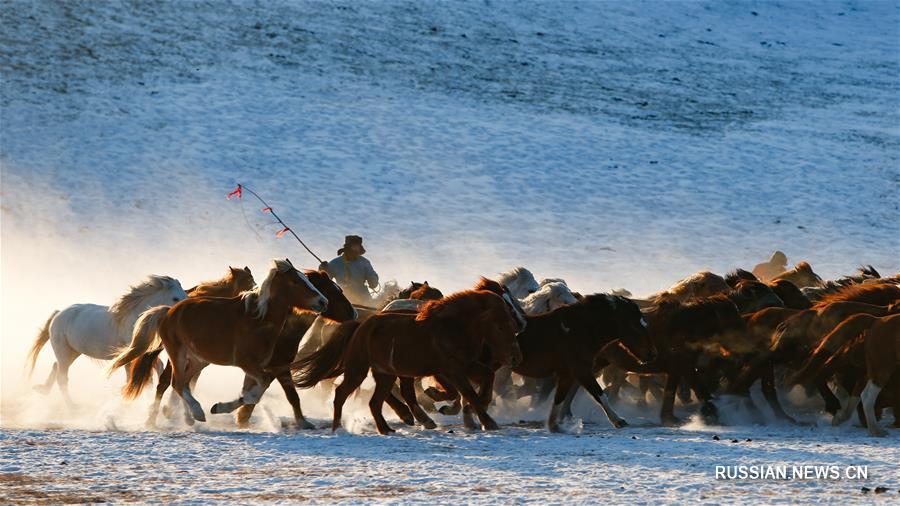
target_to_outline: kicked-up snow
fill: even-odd
[[[758,425],[737,410],[725,411],[725,427],[658,428],[658,405],[639,406],[627,396],[614,405],[634,426],[614,431],[594,404],[579,396],[569,434],[550,435],[541,427],[547,411],[496,406],[501,432],[469,433],[448,417],[438,431],[402,427],[395,437],[374,436],[364,394],[356,397],[345,421],[351,433],[293,432],[280,424],[290,411],[277,388],[267,393],[249,431],[237,429],[229,416],[215,415],[207,425],[188,430],[177,417],[152,433],[143,429],[148,397],[127,404],[118,397],[122,374],[106,379],[102,365],[79,358],[70,381],[77,408],[67,409],[55,391],[44,398],[30,389],[49,374],[53,351],[45,347],[32,379],[21,371],[35,332],[53,310],[78,302],[108,304],[147,274],[172,275],[185,286],[223,275],[227,265],[250,266],[259,277],[272,257],[289,256],[298,267],[317,264],[251,201],[224,200],[239,181],[260,193],[320,256],[330,257],[347,234],[360,234],[382,279],[427,281],[447,294],[521,264],[540,277],[561,277],[582,294],[624,287],[639,296],[667,287],[692,271],[749,268],[781,248],[792,262],[806,259],[823,278],[838,277],[867,262],[886,275],[900,270],[900,6],[895,2],[376,2],[36,2],[0,1],[0,359],[0,498],[6,502],[178,501],[463,502],[792,502],[896,500],[900,486],[900,433],[873,440],[858,426],[831,428],[819,405],[791,391],[808,426]],[[869,479],[716,480],[715,465],[868,465]],[[241,375],[238,370],[209,367],[195,390],[205,408],[238,393]],[[329,392],[302,392],[304,408],[320,426],[330,417]],[[695,407],[676,406],[679,416],[690,416]]]

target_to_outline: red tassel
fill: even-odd
[[[276,237],[280,238],[281,237],[290,230],[288,227],[283,228],[283,229],[276,233]]]
[[[272,208],[270,207],[266,207],[262,209],[262,212],[271,212],[272,210]]]
[[[242,185],[238,184],[235,190],[227,194],[227,199],[231,199],[234,197],[238,198],[242,198]]]

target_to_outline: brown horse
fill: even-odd
[[[848,419],[861,399],[869,434],[873,436],[884,436],[888,434],[877,423],[875,412],[875,404],[880,393],[900,368],[900,313],[890,316],[880,318],[869,327],[864,336],[864,342],[866,373],[864,378],[860,378],[847,403],[833,420],[833,425],[839,425]],[[895,406],[900,395],[900,381],[895,381]],[[895,419],[899,416],[895,413]]]
[[[303,429],[312,429],[316,427],[306,420],[302,412],[299,397],[291,377],[290,365],[295,358],[300,342],[306,331],[311,325],[316,316],[312,313],[295,311],[288,318],[278,338],[270,360],[266,366],[266,389],[273,380],[278,380],[293,411],[295,427]],[[328,308],[319,316],[329,321],[340,322],[353,320],[358,314],[339,286],[323,271],[308,270],[303,272],[312,285],[328,299]],[[255,407],[255,404],[245,404],[238,406],[233,403],[218,403],[212,406],[211,413],[231,412],[238,407],[237,421],[239,426],[246,426]],[[241,394],[242,398],[257,383],[251,375],[245,375]]]
[[[431,286],[427,280],[421,283],[413,281],[410,282],[410,286],[399,292],[397,299],[437,300],[443,297],[443,295],[441,291]]]
[[[249,267],[241,268],[229,267],[229,271],[222,279],[203,282],[186,291],[189,297],[197,297],[201,296],[212,297],[235,297],[245,291],[251,290],[256,284]],[[172,371],[171,362],[167,362],[163,370],[160,374],[155,396],[154,405],[158,406],[165,392],[171,383]],[[145,355],[144,360],[155,360],[156,356]],[[152,426],[156,422],[148,420],[148,424]],[[167,409],[163,409],[165,417]]]
[[[823,283],[822,279],[813,271],[810,264],[806,261],[802,261],[793,268],[781,273],[770,280],[772,282],[780,280],[786,280],[791,282],[795,285],[800,288],[821,286]]]
[[[285,323],[294,309],[322,312],[326,310],[328,301],[310,282],[304,274],[296,270],[288,259],[274,260],[266,278],[257,289],[232,298],[197,297],[187,299],[173,306],[160,306],[144,312],[136,325],[131,346],[122,352],[113,364],[113,368],[131,363],[128,383],[123,394],[127,397],[135,397],[150,379],[149,367],[139,367],[148,362],[140,358],[146,354],[158,354],[161,350],[157,347],[160,339],[173,367],[172,385],[187,406],[186,422],[193,425],[194,420],[205,421],[204,412],[190,391],[190,383],[209,363],[238,366],[256,381],[256,385],[235,401],[237,405],[257,403],[267,384],[266,368]],[[155,406],[150,418],[155,420],[155,409],[159,406]]]
[[[242,268],[229,267],[229,271],[223,278],[211,281],[203,282],[187,290],[186,293],[191,297],[205,296],[206,297],[233,297],[244,291],[252,289],[255,284],[252,274],[249,267]]]
[[[897,308],[847,301],[838,301],[825,306],[797,312],[784,320],[771,335],[769,348],[751,359],[735,382],[734,392],[747,397],[750,386],[759,378],[763,383],[763,394],[777,416],[790,420],[781,407],[774,388],[774,367],[780,364],[792,369],[799,368],[824,337],[850,316],[861,313],[877,316],[884,316],[898,310]],[[814,385],[824,400],[826,411],[833,414],[840,406],[838,400],[823,381],[818,381]]]
[[[379,433],[387,434],[393,431],[384,419],[380,410],[397,378],[412,378],[441,375],[472,404],[485,429],[497,429],[497,424],[486,412],[487,405],[468,382],[479,368],[483,374],[492,376],[491,369],[484,370],[479,361],[485,346],[489,346],[496,360],[513,366],[521,360],[521,353],[515,340],[516,324],[504,299],[488,291],[465,291],[429,303],[416,315],[393,313],[376,314],[358,326],[353,333],[339,332],[318,351],[295,362],[295,383],[302,388],[312,387],[320,381],[343,374],[345,378],[335,391],[332,431],[340,427],[343,404],[348,396],[357,389],[371,368],[376,385],[369,405]],[[402,389],[408,406],[415,414],[421,414],[413,392]]]
[[[614,347],[603,352],[597,364],[598,368],[613,364],[629,372],[640,374],[666,374],[666,379],[660,416],[663,424],[676,425],[682,423],[674,414],[674,397],[681,378],[685,378],[702,403],[701,412],[707,419],[713,422],[717,420],[717,409],[712,402],[712,394],[701,373],[699,360],[706,353],[720,350],[725,343],[735,340],[735,335],[744,333],[746,325],[733,302],[724,296],[718,295],[684,303],[668,298],[661,299],[651,311],[645,313],[651,338],[660,354],[655,361],[642,365],[631,356]]]

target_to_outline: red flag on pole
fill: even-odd
[[[276,233],[276,237],[280,238],[281,237],[291,229],[288,227],[283,228],[283,229]]]
[[[272,210],[272,208],[270,207],[266,207],[262,209],[262,212],[271,212]]]
[[[242,187],[239,183],[236,188],[231,192],[227,194],[227,199],[231,199],[234,197],[238,198],[242,198]]]

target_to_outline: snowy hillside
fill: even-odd
[[[248,265],[258,274],[274,256],[286,256],[309,268],[317,263],[291,239],[281,238],[255,201],[227,201],[224,196],[240,181],[262,194],[320,256],[331,257],[346,234],[361,234],[381,279],[428,280],[446,293],[469,286],[478,278],[525,264],[539,277],[562,277],[582,293],[624,287],[639,295],[656,291],[695,271],[751,267],[779,248],[794,262],[807,259],[824,278],[837,277],[869,262],[885,274],[900,271],[900,5],[896,2],[329,2],[37,2],[0,0],[0,349],[2,353],[2,422],[0,466],[3,473],[32,473],[62,457],[54,443],[73,436],[100,454],[128,448],[139,437],[130,432],[82,432],[140,427],[146,399],[128,405],[117,398],[121,376],[106,381],[101,366],[81,358],[72,371],[73,396],[85,405],[74,422],[61,410],[58,398],[33,395],[29,385],[43,380],[52,362],[49,346],[41,356],[34,379],[24,379],[21,368],[35,332],[51,312],[74,302],[108,303],[148,273],[173,275],[186,286],[224,274],[227,265]],[[594,405],[580,398],[579,413],[588,423],[578,444],[527,425],[493,436],[467,435],[447,483],[456,489],[480,459],[508,460],[485,483],[506,483],[537,475],[562,475],[529,492],[534,500],[555,500],[546,490],[583,503],[600,498],[575,491],[607,446],[627,454],[631,435],[651,437],[662,449],[698,465],[695,430],[609,429]],[[305,446],[302,436],[234,434],[229,417],[218,417],[214,434],[201,433],[191,447],[208,454],[207,444],[262,444],[252,458],[263,462]],[[717,503],[746,497],[746,483],[720,489],[703,467],[676,490],[638,490],[634,496],[602,495],[613,500],[694,500],[698,490]],[[868,442],[857,428],[811,429],[831,443],[850,432],[878,468],[883,482],[897,488],[897,437]],[[808,434],[805,429],[735,427],[714,429],[743,439],[771,435],[763,447],[725,455],[746,461],[789,458],[777,450]],[[406,452],[452,453],[446,434],[418,436],[400,445],[377,443],[406,469],[426,465]],[[238,372],[212,367],[197,387],[203,405],[237,392]],[[857,482],[774,488],[844,499],[860,490]],[[517,473],[529,456],[508,450],[523,441],[545,449],[561,440],[558,460],[552,455]],[[615,470],[612,482],[659,467],[652,446],[640,446],[639,465]],[[370,445],[352,438],[333,466],[359,471],[346,461]],[[264,403],[272,419],[290,412],[280,395],[270,391]],[[804,461],[828,457],[826,450],[791,446]],[[315,417],[328,418],[323,400],[303,394]],[[318,432],[309,441],[316,455],[334,442]],[[384,487],[414,487],[428,478],[409,475]],[[841,463],[854,464],[854,445],[832,451]],[[182,435],[141,434],[166,447]],[[26,454],[21,449],[46,437],[48,446]],[[387,499],[429,501],[428,496],[398,494]],[[269,501],[285,492],[272,477]],[[357,459],[367,465],[382,457],[364,451]],[[458,501],[475,499],[447,492],[436,497]],[[139,501],[102,490],[97,497]],[[637,419],[655,424],[652,406]],[[506,423],[518,422],[519,412],[499,416]],[[683,469],[673,457],[665,469]]]

